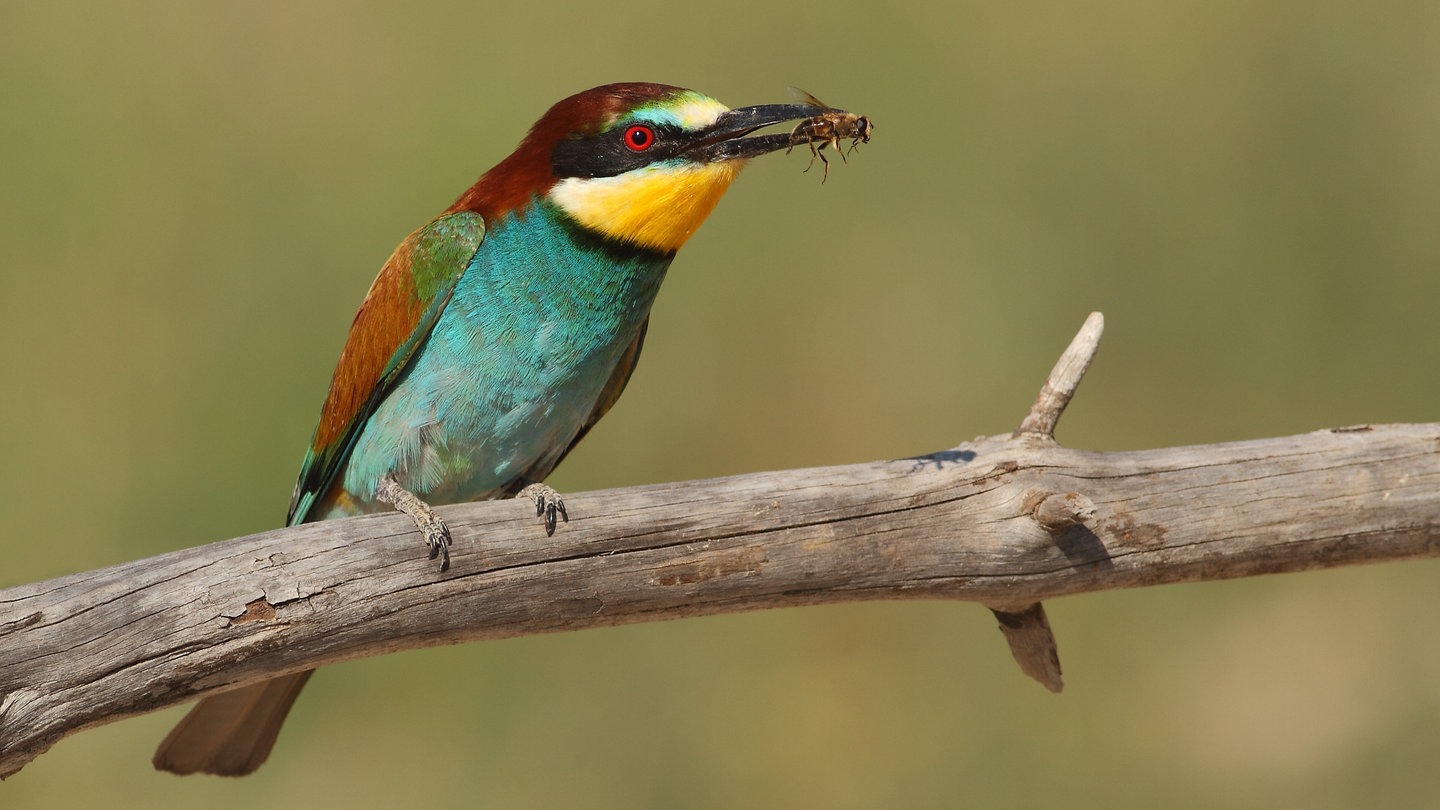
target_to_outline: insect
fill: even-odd
[[[824,113],[804,120],[797,124],[790,134],[790,146],[787,150],[787,155],[797,144],[806,143],[812,151],[812,158],[805,171],[809,172],[817,156],[825,167],[822,183],[828,178],[829,161],[822,151],[828,146],[833,147],[843,160],[848,162],[847,154],[852,151],[861,143],[868,143],[875,128],[869,118],[831,107],[805,91],[792,87],[791,91],[799,100],[824,109]],[[851,140],[848,150],[844,149],[841,141],[847,138]]]

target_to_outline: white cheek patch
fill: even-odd
[[[693,131],[707,127],[714,123],[719,116],[730,109],[718,101],[697,94],[677,105],[671,107],[666,111],[673,114],[675,122],[684,129]]]

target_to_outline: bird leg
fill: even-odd
[[[452,542],[449,528],[427,503],[400,485],[393,474],[387,474],[376,484],[375,497],[411,517],[429,547],[429,559],[441,558],[441,572],[447,571],[450,562],[448,549]]]
[[[552,488],[542,483],[537,483],[528,484],[517,493],[516,498],[532,500],[535,504],[537,517],[543,515],[547,536],[553,535],[557,524],[557,517],[565,522],[569,522],[565,506],[558,493]]]

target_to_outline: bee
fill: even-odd
[[[803,90],[792,87],[791,92],[798,100],[825,109],[822,114],[806,119],[797,124],[790,134],[790,145],[786,151],[787,155],[797,145],[803,143],[808,145],[812,153],[812,158],[805,171],[809,171],[817,157],[825,167],[822,183],[828,178],[829,161],[822,151],[829,145],[848,163],[847,153],[851,152],[861,143],[868,143],[875,128],[869,118],[833,108]],[[852,140],[847,151],[840,142],[845,139]]]

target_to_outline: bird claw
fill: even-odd
[[[449,528],[430,506],[414,494],[403,488],[393,476],[387,475],[376,485],[375,497],[411,517],[429,548],[428,558],[434,561],[438,556],[441,560],[440,572],[448,570],[450,563],[449,548],[453,542]]]
[[[516,497],[533,501],[535,505],[537,517],[543,516],[547,536],[553,535],[557,525],[557,516],[560,521],[568,522],[568,514],[563,501],[555,490],[547,485],[540,483],[534,483],[526,486],[517,493]]]
[[[437,516],[433,516],[433,522],[416,520],[417,525],[429,548],[428,559],[435,560],[438,556],[441,560],[440,570],[443,572],[449,569],[450,563],[449,546],[453,543],[448,526]]]

